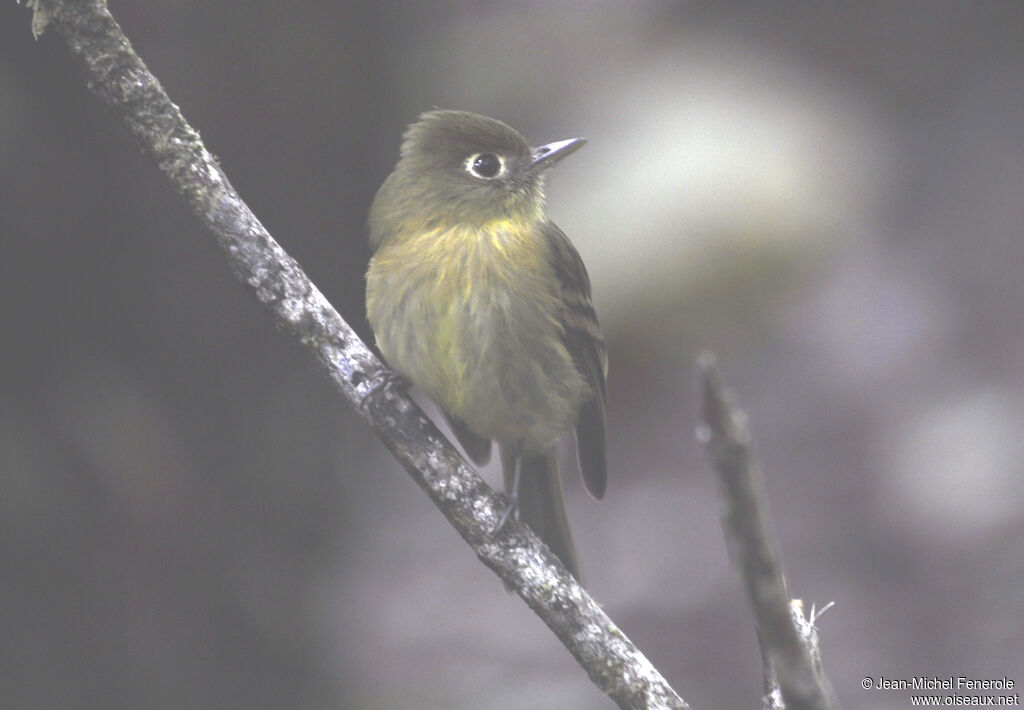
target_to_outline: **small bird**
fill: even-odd
[[[499,444],[506,492],[512,497],[511,511],[532,528],[578,579],[579,567],[565,511],[556,453],[556,442],[575,428],[580,469],[587,490],[599,500],[606,489],[606,349],[591,300],[591,284],[580,255],[563,232],[545,216],[544,180],[548,169],[586,143],[579,137],[532,148],[520,133],[498,120],[465,111],[435,110],[423,114],[405,131],[398,163],[377,193],[367,219],[372,256],[367,273],[367,313],[379,349],[389,366],[438,404],[467,455],[480,466],[489,461],[492,439]]]

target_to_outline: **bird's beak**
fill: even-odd
[[[529,169],[534,170],[548,168],[580,148],[587,142],[584,138],[573,138],[568,140],[557,141],[533,148],[533,156],[528,165]]]

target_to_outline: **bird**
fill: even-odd
[[[557,455],[557,441],[574,431],[580,471],[586,488],[595,499],[603,498],[606,488],[607,353],[592,300],[590,279],[580,255],[563,231],[546,216],[544,186],[549,169],[586,142],[577,137],[532,147],[520,133],[499,120],[467,111],[433,110],[422,114],[404,132],[397,164],[375,195],[367,218],[371,256],[366,275],[367,316],[379,350],[388,366],[438,405],[468,457],[481,467],[489,460],[492,440],[498,443],[506,492],[512,500],[496,530],[501,530],[510,514],[527,524],[579,580],[579,564],[566,513]]]

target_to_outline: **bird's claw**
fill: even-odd
[[[492,537],[500,534],[510,519],[519,520],[519,513],[518,500],[516,496],[512,496],[509,502],[492,533]]]
[[[378,381],[374,383],[368,392],[361,398],[359,407],[362,412],[367,413],[373,400],[381,394],[389,390],[397,387],[404,388],[408,387],[408,382],[399,374],[392,370],[382,370]]]
[[[519,520],[519,493],[522,469],[522,457],[518,454],[515,459],[513,482],[512,489],[509,494],[509,502],[508,506],[503,513],[493,533],[495,535],[499,534],[503,529],[511,517]]]

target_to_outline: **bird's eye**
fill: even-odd
[[[472,155],[467,161],[467,168],[474,176],[485,179],[492,179],[499,175],[503,170],[504,164],[502,159],[496,154],[487,152]]]

